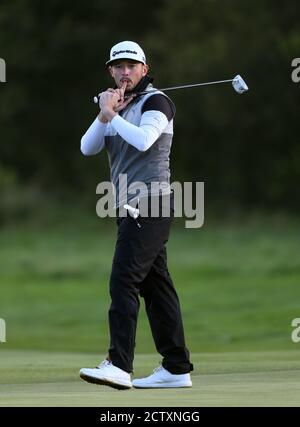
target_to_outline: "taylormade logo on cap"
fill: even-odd
[[[126,50],[122,50],[118,51],[114,51],[112,54],[113,57],[122,53],[131,53],[137,55],[137,52],[136,51]]]
[[[112,62],[121,59],[129,59],[137,61],[146,64],[146,58],[144,53],[142,49],[137,43],[130,41],[123,41],[113,46],[110,52],[110,59],[105,63],[108,65]]]

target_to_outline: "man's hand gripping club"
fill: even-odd
[[[125,100],[124,96],[127,85],[127,83],[125,80],[121,88],[115,89],[110,88],[106,91],[101,93],[99,103],[100,111],[99,115],[99,119],[102,123],[106,123],[112,120],[118,112],[122,110],[130,103],[133,98],[132,96]]]

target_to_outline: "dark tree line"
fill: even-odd
[[[105,152],[93,158],[83,158],[79,150],[80,138],[96,115],[98,109],[92,102],[93,94],[111,84],[104,65],[111,45],[121,40],[135,40],[144,47],[157,87],[231,78],[240,73],[251,88],[246,95],[237,95],[228,85],[191,89],[170,94],[176,105],[175,135],[171,160],[173,173],[172,180],[187,181],[205,181],[207,199],[225,204],[235,203],[244,207],[284,207],[295,211],[300,205],[298,185],[300,174],[300,146],[298,139],[299,86],[291,80],[293,58],[300,57],[299,1],[273,2],[269,0],[244,1],[190,0],[156,0],[146,3],[134,0],[127,4],[120,0],[109,2],[94,0],[88,2],[21,0],[3,0],[0,11],[0,56],[7,62],[7,82],[0,85],[0,190],[4,192],[6,184],[13,182],[17,186],[31,185],[56,194],[67,193],[78,199],[84,194],[94,195],[96,184],[110,176]]]

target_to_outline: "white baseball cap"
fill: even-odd
[[[146,59],[145,54],[141,47],[136,43],[132,41],[123,41],[113,46],[110,51],[110,57],[109,61],[106,62],[106,66],[110,64],[114,61],[122,59],[129,59],[137,61],[146,64]]]

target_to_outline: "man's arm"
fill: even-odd
[[[81,139],[81,152],[85,155],[94,155],[100,152],[104,147],[104,136],[107,124],[107,120],[103,116],[101,112],[99,114],[86,132]]]
[[[118,115],[115,116],[111,122],[112,127],[116,130],[119,135],[128,143],[133,146],[140,151],[145,151],[149,149],[159,137],[168,124],[168,120],[164,114],[158,111],[148,111],[143,114],[141,119],[140,126],[133,125]]]
[[[84,135],[81,140],[81,152],[85,155],[93,155],[99,153],[104,147],[104,137],[107,123],[120,111],[125,108],[132,98],[124,100],[124,94],[127,84],[125,81],[121,88],[116,90],[110,88],[101,94],[99,105],[100,109],[100,113]]]
[[[152,95],[145,103],[142,109],[143,114],[142,115],[140,125],[136,126],[128,122],[121,117],[109,108],[105,108],[103,112],[104,116],[110,121],[112,126],[123,139],[140,151],[147,151],[159,137],[175,114],[171,107],[168,99],[163,95],[158,94],[156,95]]]

